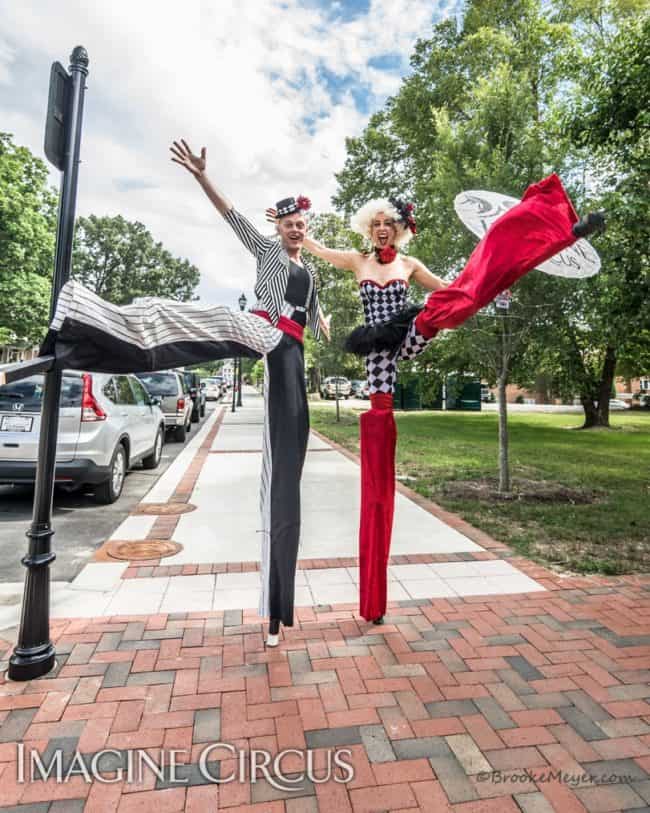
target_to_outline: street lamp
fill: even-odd
[[[241,358],[238,358],[238,381],[237,404],[238,406],[242,406],[242,362]],[[242,293],[238,300],[240,311],[244,311],[247,303],[247,299],[244,293]]]

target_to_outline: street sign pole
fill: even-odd
[[[55,649],[50,640],[49,625],[50,601],[50,564],[56,558],[51,549],[52,529],[51,522],[62,371],[54,369],[44,373],[44,388],[32,524],[27,534],[29,542],[27,555],[21,561],[27,568],[18,641],[9,662],[8,678],[19,681],[31,680],[48,673],[55,664]],[[46,156],[63,172],[59,205],[55,265],[51,299],[50,318],[54,315],[59,292],[70,276],[85,85],[89,60],[85,49],[78,45],[72,52],[68,76],[57,62],[53,67],[46,130]],[[57,148],[57,137],[63,149]],[[53,130],[60,135],[52,137]]]
[[[237,398],[237,406],[242,407],[242,358],[238,357],[238,375],[237,379],[238,383]],[[241,312],[244,312],[247,304],[247,299],[244,293],[242,293],[238,300],[239,307]]]

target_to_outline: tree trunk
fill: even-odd
[[[499,418],[498,426],[499,428],[499,450],[498,454],[499,474],[499,492],[510,492],[511,488],[509,466],[508,443],[507,406],[506,396],[507,378],[507,370],[502,370],[502,373],[498,380]]]
[[[615,372],[616,364],[616,352],[615,348],[608,346],[606,350],[599,390],[598,417],[598,426],[609,427],[609,402],[611,395]]]
[[[597,393],[591,387],[589,392],[581,394],[580,399],[585,415],[583,429],[599,427],[609,427],[609,403],[615,372],[617,358],[615,347],[607,346],[600,379],[597,386]]]
[[[508,417],[506,393],[509,376],[510,356],[508,351],[509,343],[509,324],[505,313],[501,319],[501,348],[498,380],[497,378],[499,405],[499,447],[498,456],[499,478],[499,493],[510,492],[511,488],[508,447],[508,426],[507,421]]]
[[[584,413],[584,423],[582,427],[584,429],[593,427],[597,425],[598,419],[597,407],[595,402],[591,395],[581,395],[580,398]]]

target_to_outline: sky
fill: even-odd
[[[308,195],[315,211],[330,211],[336,184],[334,174],[344,166],[346,137],[359,136],[372,113],[381,108],[409,70],[409,57],[417,39],[429,36],[433,23],[460,12],[461,0],[239,0],[235,4],[224,0],[117,0],[96,4],[72,0],[0,0],[0,128],[41,158],[50,66],[57,59],[67,68],[72,47],[83,44],[90,57],[85,106],[77,214],[118,215],[141,222],[176,256],[187,258],[202,271],[198,293],[203,301],[235,306],[242,290],[251,301],[256,265],[186,170],[169,160],[171,140],[184,137],[195,152],[206,146],[209,177],[266,234],[271,228],[264,220],[264,208],[287,196]],[[59,173],[52,167],[51,184],[59,187]]]

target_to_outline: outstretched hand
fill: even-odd
[[[207,154],[205,146],[202,148],[200,156],[194,154],[185,140],[181,138],[180,142],[174,141],[170,149],[173,155],[171,160],[181,165],[197,178],[201,176],[206,168],[207,162],[206,158]]]
[[[269,222],[275,223],[277,220],[277,213],[276,208],[270,207],[265,210],[266,220]]]
[[[330,329],[332,314],[322,317],[321,322],[321,329],[327,341],[331,341],[331,334]]]

